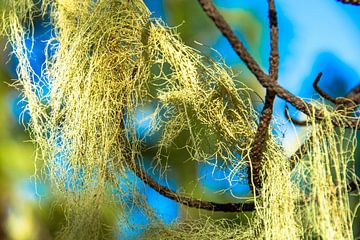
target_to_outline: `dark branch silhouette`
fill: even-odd
[[[270,64],[269,74],[265,73],[232,30],[230,26],[216,8],[211,0],[198,0],[203,10],[230,43],[233,49],[266,90],[265,104],[261,114],[257,131],[255,135],[250,156],[252,167],[252,172],[248,172],[250,185],[252,190],[262,187],[259,175],[262,165],[261,157],[263,147],[266,143],[269,129],[269,125],[273,114],[273,104],[276,96],[280,97],[305,114],[310,115],[315,114],[317,120],[322,120],[322,112],[311,104],[296,96],[291,93],[278,84],[279,55],[278,48],[278,30],[276,10],[274,0],[268,0],[269,10],[270,34],[271,51],[269,60]],[[219,203],[196,199],[187,196],[183,196],[167,187],[161,185],[149,175],[135,162],[131,161],[131,155],[125,153],[129,167],[135,174],[139,178],[146,184],[160,194],[181,204],[190,207],[213,211],[231,212],[248,211],[256,210],[253,202],[235,203]],[[323,73],[319,73],[313,85],[315,89],[321,96],[337,105],[337,109],[352,109],[360,103],[360,85],[353,88],[345,98],[334,98],[327,94],[317,85]],[[307,144],[313,140],[309,137],[305,141],[289,159],[291,170],[295,167],[298,160],[308,153]],[[358,178],[354,181],[350,182],[347,186],[348,193],[360,189]],[[358,129],[358,120],[350,119],[346,122],[346,127]],[[288,112],[288,108],[286,105],[285,112],[288,119],[299,125],[305,125],[306,122],[296,120],[291,118]],[[356,5],[360,5],[360,0],[337,0],[340,2]],[[338,127],[339,124],[335,118],[332,123]]]
[[[350,109],[360,104],[360,85],[354,87],[346,96],[344,99],[343,97],[341,102],[339,101],[337,106],[338,110],[339,108],[344,109]],[[296,164],[297,159],[301,158],[301,156],[306,154],[307,153],[307,149],[308,143],[312,141],[312,137],[310,135],[294,154],[290,157],[290,160],[291,170]],[[288,112],[288,106],[285,106],[285,113],[287,117],[288,118],[295,124],[301,126],[307,126],[309,123],[305,121],[301,121],[291,118],[291,117]]]
[[[337,102],[336,98],[331,97],[331,96],[321,89],[318,85],[319,82],[323,74],[321,71],[317,76],[314,82],[313,83],[313,88],[318,92],[320,96],[331,102],[335,104],[337,104]]]
[[[338,1],[345,4],[350,4],[359,6],[360,4],[360,0],[336,0]]]
[[[346,104],[348,100],[343,98],[335,98],[331,96],[328,94],[318,86],[318,84],[323,74],[321,71],[317,76],[314,82],[313,83],[313,88],[317,91],[320,96],[329,101],[337,105],[344,104]]]
[[[314,115],[318,120],[322,120],[323,116],[322,111],[318,109],[311,104],[306,102],[301,98],[294,95],[284,88],[278,83],[271,80],[271,76],[267,75],[261,68],[255,59],[251,55],[245,47],[241,40],[237,37],[233,31],[230,26],[214,5],[211,0],[198,0],[202,8],[207,15],[214,23],[219,30],[224,35],[231,45],[233,49],[242,60],[250,71],[252,72],[260,84],[266,89],[276,93],[277,96],[285,100],[292,105],[297,109],[305,114],[310,116]],[[359,128],[358,122],[356,120],[350,119],[346,122],[345,127],[352,128]],[[335,119],[333,119],[333,124],[338,127],[340,123]]]
[[[255,210],[255,206],[253,202],[235,203],[219,203],[208,201],[195,199],[191,197],[186,196],[182,196],[178,193],[172,190],[167,187],[161,185],[143,170],[141,168],[137,163],[132,162],[128,164],[130,168],[135,174],[140,179],[146,184],[157,192],[163,196],[173,200],[183,205],[190,207],[207,210],[213,211],[230,212],[251,211]]]
[[[267,140],[269,128],[273,113],[273,107],[276,94],[274,91],[268,89],[266,90],[265,103],[263,109],[261,113],[259,124],[252,145],[250,156],[251,167],[248,167],[248,182],[251,183],[250,185],[253,192],[255,191],[254,187],[257,188],[261,188],[262,184],[261,185],[260,173],[262,169],[262,152]],[[270,75],[270,80],[276,84],[278,77],[279,61],[278,38],[278,30],[277,15],[274,0],[268,0],[270,37],[271,50],[270,55],[269,62],[270,67],[269,71]]]
[[[308,126],[308,122],[307,121],[303,121],[299,120],[296,119],[291,116],[290,117],[289,109],[288,105],[285,105],[285,108],[284,113],[286,118],[294,124],[298,126],[302,126],[303,127]]]

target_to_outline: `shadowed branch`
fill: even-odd
[[[338,1],[345,4],[350,4],[358,6],[360,6],[360,0],[336,0]]]
[[[254,187],[257,188],[261,188],[262,186],[260,176],[260,172],[262,169],[262,152],[266,143],[268,137],[269,127],[272,118],[273,112],[273,107],[276,94],[273,90],[268,89],[266,90],[265,103],[263,109],[261,113],[259,124],[255,135],[250,154],[251,163],[252,167],[248,167],[248,181],[250,185],[253,192],[255,191]],[[278,38],[278,30],[277,15],[274,0],[268,0],[270,37],[270,41],[271,49],[269,61],[270,69],[269,68],[270,78],[271,82],[277,82],[278,77],[279,61]]]
[[[322,112],[300,98],[292,94],[277,83],[279,63],[278,42],[278,32],[276,12],[274,0],[268,0],[269,8],[269,15],[271,44],[270,63],[269,75],[264,72],[239,39],[232,30],[230,26],[216,8],[213,4],[211,0],[198,0],[203,10],[227,39],[238,56],[243,60],[247,67],[254,75],[266,90],[265,104],[261,114],[260,120],[254,142],[252,148],[251,158],[253,169],[254,178],[253,183],[257,188],[262,186],[257,173],[261,168],[261,154],[263,146],[266,141],[270,123],[273,112],[273,103],[276,96],[285,100],[302,112],[308,115],[312,115],[315,111],[316,119],[322,120]],[[231,212],[248,211],[256,210],[253,202],[235,203],[219,203],[196,199],[186,196],[182,196],[178,193],[160,184],[150,176],[137,163],[130,160],[132,156],[128,155],[128,165],[133,172],[146,184],[160,194],[181,204],[190,207],[213,211]],[[333,98],[320,89],[318,85],[321,76],[320,72],[314,83],[314,87],[319,93],[322,96],[330,101],[335,100],[339,107],[348,108],[356,104],[360,103],[360,85],[351,90],[346,99]],[[289,159],[291,168],[295,167],[297,160],[306,154],[308,142],[313,139],[308,138],[294,154]],[[360,188],[357,180],[348,184],[347,189],[350,192]],[[346,127],[358,128],[357,120],[348,120]],[[344,0],[339,2],[359,5],[360,1],[352,0]],[[338,122],[334,120],[334,125],[339,126]],[[251,186],[251,181],[248,182]],[[288,113],[286,107],[285,111]]]
[[[234,50],[247,67],[254,75],[260,84],[265,88],[275,93],[279,97],[283,99],[288,102],[297,109],[307,115],[314,116],[319,120],[323,119],[322,111],[316,108],[311,104],[306,102],[301,98],[294,95],[284,88],[278,83],[271,80],[271,76],[267,75],[261,68],[255,59],[251,55],[245,47],[243,43],[235,34],[232,30],[230,26],[214,5],[211,0],[198,0],[203,10],[206,14],[214,23],[219,30],[225,37],[229,42]],[[356,120],[349,119],[346,123],[344,127],[353,128],[358,128],[359,126]],[[333,119],[333,123],[335,126],[339,126],[339,122],[335,119]]]
[[[178,193],[166,187],[161,185],[144,171],[137,163],[129,163],[129,166],[134,173],[138,177],[146,184],[154,190],[163,196],[173,200],[181,204],[189,207],[207,210],[213,211],[230,212],[251,211],[255,210],[255,206],[253,202],[235,203],[219,203],[208,201],[195,199],[191,197],[186,196],[182,196]]]

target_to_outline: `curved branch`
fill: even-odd
[[[323,74],[321,71],[317,76],[314,82],[313,83],[313,88],[317,91],[320,96],[331,102],[335,104],[338,104],[337,100],[338,99],[334,98],[321,89],[318,85],[319,82]]]
[[[183,196],[167,187],[161,185],[154,179],[134,161],[131,160],[132,158],[131,154],[127,148],[123,150],[127,165],[142,182],[157,192],[161,195],[165,197],[175,201],[180,204],[185,206],[195,208],[217,212],[246,212],[255,210],[255,206],[254,202],[232,203],[220,203],[202,200],[191,198],[193,197]],[[121,128],[125,129],[124,123],[125,122],[121,121]],[[132,144],[126,140],[125,141],[128,145]]]
[[[326,92],[319,87],[319,82],[322,76],[322,72],[320,72],[317,76],[313,84],[313,88],[318,92],[320,96],[333,103],[337,105],[347,105],[348,109],[352,104],[353,106],[352,102],[360,102],[360,85],[359,85],[351,90],[349,94],[345,97],[347,98],[337,97],[335,98],[326,93]]]
[[[319,73],[313,84],[314,89],[324,98],[328,100],[337,105],[337,110],[346,109],[351,110],[349,109],[353,109],[356,107],[360,104],[360,84],[356,86],[348,93],[346,97],[340,97],[334,98],[330,96],[321,89],[319,88],[318,83],[323,73]],[[292,118],[289,113],[288,107],[286,104],[284,113],[286,118],[290,121],[299,126],[307,126],[309,122],[305,121],[302,121]]]
[[[138,164],[134,163],[130,163],[129,166],[136,176],[142,180],[146,184],[151,188],[160,194],[165,197],[173,200],[183,205],[190,207],[212,211],[231,212],[251,211],[255,210],[255,206],[253,202],[235,203],[219,203],[208,201],[195,199],[191,197],[178,195],[178,193],[166,187],[161,185],[144,171]]]
[[[144,171],[139,165],[135,163],[131,163],[129,166],[131,170],[135,173],[135,175],[151,188],[160,194],[165,197],[173,200],[179,203],[188,207],[196,208],[205,210],[223,212],[247,212],[255,210],[255,205],[253,202],[235,203],[218,203],[209,201],[194,199],[192,197],[182,196],[176,192],[166,187],[161,185]],[[347,185],[348,192],[351,192],[360,189],[360,184],[352,182]],[[298,150],[292,157],[297,154],[299,154]],[[305,144],[301,145],[304,146]]]
[[[194,208],[212,211],[219,212],[247,212],[255,210],[255,206],[254,202],[232,203],[220,203],[202,200],[195,199],[191,197],[186,196],[182,196],[178,193],[172,190],[167,187],[161,185],[143,170],[138,164],[128,161],[128,165],[138,178],[151,188],[163,196],[170,199],[175,201],[182,205],[189,207]],[[359,189],[360,189],[360,185],[354,182],[350,182],[347,186],[348,193]],[[289,159],[293,159],[297,158],[296,155],[299,157],[306,152],[306,149],[300,149],[307,144],[304,143],[301,148]],[[294,159],[292,162],[292,168],[295,166],[296,162]]]
[[[339,103],[338,108],[339,109],[355,109],[360,103],[360,84],[350,90],[350,91],[345,98],[341,98],[341,103]]]
[[[290,116],[289,109],[287,105],[285,105],[285,108],[284,113],[286,118],[294,124],[298,126],[300,126],[304,127],[308,126],[308,122],[306,121],[304,121],[298,120]]]
[[[294,95],[287,90],[283,88],[283,87],[276,83],[277,84],[266,82],[264,82],[263,86],[268,89],[274,90],[277,96],[285,100],[297,109],[305,114],[309,116],[315,115],[316,119],[321,121],[323,119],[323,115],[322,111],[318,109],[311,104],[306,102],[302,99],[301,98]],[[331,120],[335,127],[336,126],[343,126],[347,128],[358,129],[360,129],[360,126],[357,120],[352,119],[348,119],[345,123],[341,124],[335,118]]]
[[[198,0],[203,10],[221,32],[227,39],[236,53],[244,62],[247,67],[254,75],[261,85],[268,90],[275,92],[277,96],[285,100],[297,109],[302,112],[310,116],[314,115],[319,120],[323,120],[323,115],[321,111],[313,106],[313,105],[306,102],[301,98],[294,95],[276,82],[271,81],[271,77],[264,72],[256,61],[247,50],[245,46],[235,34],[232,30],[230,26],[214,5],[211,0]],[[353,120],[346,121],[345,127],[352,128],[360,128],[357,121]],[[335,118],[333,122],[335,126],[340,126],[340,124]]]
[[[338,106],[338,107],[347,108],[351,108],[360,104],[360,84],[355,87],[347,94],[345,98],[343,98],[341,102]],[[296,165],[297,159],[307,152],[307,147],[308,143],[312,141],[312,137],[310,136],[290,158],[289,160],[290,160],[291,169]],[[285,106],[285,111],[288,117],[293,121],[294,120],[289,116],[288,115],[287,108],[289,107]],[[299,122],[297,123],[303,124],[303,122]],[[297,120],[293,119],[296,121],[299,121]]]
[[[356,104],[360,104],[360,84],[351,89],[349,93],[347,94],[346,98],[352,100],[350,101],[354,101]]]
[[[338,1],[345,4],[349,4],[353,5],[360,6],[360,0],[336,0]]]

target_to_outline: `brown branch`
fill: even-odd
[[[131,153],[128,149],[124,148],[123,151],[127,165],[141,181],[157,192],[161,195],[165,197],[175,201],[182,205],[189,207],[218,212],[240,212],[255,211],[255,205],[253,202],[233,203],[220,203],[202,200],[196,199],[186,196],[182,196],[178,193],[166,187],[161,185],[154,179],[133,160]],[[119,141],[124,141],[127,146],[132,146],[129,140],[120,138]],[[121,129],[125,130],[124,122],[122,119],[121,124]]]
[[[260,173],[262,169],[262,151],[266,143],[268,135],[269,127],[271,120],[273,112],[273,106],[274,100],[276,95],[273,92],[267,91],[264,107],[261,113],[260,121],[251,147],[250,157],[251,163],[251,167],[248,167],[247,173],[248,175],[248,181],[252,191],[254,192],[255,188],[261,188],[262,186],[261,182]]]
[[[255,206],[254,202],[230,203],[220,203],[203,200],[196,199],[187,196],[183,196],[167,187],[161,185],[154,179],[134,161],[130,159],[132,159],[131,153],[128,149],[124,149],[124,154],[126,161],[127,165],[142,182],[157,192],[161,195],[165,197],[175,201],[180,204],[188,207],[206,210],[217,212],[246,212],[255,210]],[[122,124],[121,126],[123,130],[126,128],[121,120]],[[126,141],[128,146],[130,146],[130,142]]]
[[[305,114],[309,116],[315,115],[316,119],[321,121],[323,119],[323,115],[322,111],[314,107],[313,105],[306,102],[302,99],[296,96],[295,96],[285,89],[283,88],[278,84],[268,84],[264,86],[270,89],[274,89],[274,92],[276,92],[277,96],[285,100],[297,109]],[[344,126],[341,122],[340,124],[336,119],[333,119],[332,122],[335,126],[342,126],[347,128],[358,129],[360,128],[360,127],[357,120],[352,119],[348,119],[345,123]]]
[[[203,10],[212,21],[214,22],[216,26],[227,39],[231,45],[233,49],[246,65],[249,70],[254,74],[257,79],[264,79],[264,80],[268,78],[267,74],[263,71],[257,62],[248,51],[243,43],[236,35],[232,30],[230,26],[214,5],[211,0],[198,0]]]
[[[262,161],[262,152],[266,143],[268,135],[269,127],[273,113],[273,107],[276,93],[268,89],[267,88],[264,107],[261,113],[259,124],[252,145],[250,154],[251,166],[252,167],[248,167],[248,181],[252,191],[255,192],[256,188],[260,189],[262,186],[260,175],[260,170],[261,172],[263,163]],[[270,78],[272,82],[276,82],[278,78],[279,61],[278,40],[278,30],[277,15],[274,0],[268,0],[270,33],[270,39],[271,49],[269,61],[270,65],[269,74],[270,72]]]
[[[285,105],[285,108],[284,113],[286,118],[294,124],[298,126],[300,126],[304,127],[308,125],[308,123],[309,122],[305,121],[298,120],[290,116],[289,109],[287,105]]]
[[[271,82],[277,82],[278,78],[279,65],[280,61],[279,50],[279,30],[278,25],[277,14],[275,6],[275,0],[268,0],[268,13],[270,33],[270,41],[271,49],[269,61],[270,68],[269,70]]]
[[[339,2],[346,4],[350,4],[358,6],[360,5],[360,0],[336,0]]]
[[[331,102],[335,104],[338,104],[337,100],[338,99],[334,98],[321,89],[318,85],[319,82],[323,74],[321,71],[317,76],[314,82],[313,83],[313,88],[317,91],[320,96]]]
[[[230,212],[251,211],[255,210],[255,206],[253,202],[235,203],[219,203],[208,201],[195,199],[191,197],[178,195],[178,193],[166,187],[161,185],[144,171],[138,164],[134,163],[130,163],[129,166],[134,173],[139,178],[146,184],[154,190],[163,196],[173,200],[181,204],[189,207],[207,210],[213,211]]]
[[[348,109],[350,109],[360,104],[360,85],[358,85],[352,89],[351,90],[346,96],[345,98],[342,98],[342,101],[338,101],[338,108],[340,107]],[[301,155],[306,154],[307,150],[307,147],[308,143],[312,141],[312,137],[310,136],[290,158],[289,160],[290,160],[291,169],[296,166],[297,160],[297,159],[301,157]],[[299,121],[294,119],[293,119],[289,116],[291,119],[291,121]],[[287,105],[285,108],[285,112],[287,112]],[[300,121],[296,123],[304,124]]]
[[[349,93],[347,94],[346,98],[352,100],[350,101],[354,101],[356,104],[360,104],[360,84],[351,89]]]
[[[313,88],[317,91],[320,96],[331,102],[335,104],[343,104],[341,103],[347,102],[342,98],[334,98],[332,97],[319,87],[318,84],[323,74],[324,73],[320,72],[315,79],[313,83]],[[288,107],[289,106],[285,105],[285,109],[284,113],[286,118],[294,124],[298,126],[307,126],[308,124],[308,122],[306,121],[302,121],[295,119],[294,118],[290,116]]]
[[[258,80],[267,90],[266,98],[264,108],[262,112],[258,129],[257,134],[263,133],[267,134],[272,114],[272,108],[274,99],[276,95],[286,100],[296,108],[301,111],[307,114],[311,114],[311,111],[316,111],[318,119],[321,119],[321,112],[318,110],[313,110],[312,105],[304,102],[301,98],[295,96],[282,87],[276,82],[277,78],[279,59],[278,50],[278,32],[274,0],[269,0],[269,14],[271,34],[270,76],[263,72],[258,64],[246,49],[241,41],[237,37],[223,17],[222,17],[210,0],[198,0],[204,11],[214,22],[231,44],[235,51]],[[251,211],[255,210],[255,206],[253,202],[247,203],[219,203],[195,199],[191,197],[182,196],[168,188],[161,185],[150,176],[136,163],[129,160],[128,164],[131,170],[146,184],[160,194],[181,204],[190,207],[213,211],[231,212],[246,211]],[[293,167],[296,163],[294,156],[306,153],[305,142],[294,155],[289,159]],[[262,140],[252,147],[255,149],[261,149],[260,143],[264,143],[267,138],[261,135]],[[353,186],[358,187],[355,183],[350,183],[348,189],[353,190]],[[253,155],[261,155],[261,150],[259,151],[254,151]],[[354,127],[353,123],[349,122],[349,127]]]
[[[320,96],[333,103],[337,105],[347,105],[348,109],[351,105],[355,105],[352,103],[356,102],[360,103],[360,85],[357,86],[353,88],[350,92],[345,98],[339,97],[334,98],[328,94],[323,90],[318,85],[321,78],[322,77],[322,73],[320,72],[317,76],[313,84],[314,89],[318,92]]]
[[[342,100],[341,101],[337,107],[338,110],[345,109],[351,110],[356,108],[360,103],[360,84],[353,88],[352,88],[345,98],[338,98]]]
[[[138,164],[128,161],[130,169],[133,171],[138,178],[151,188],[163,196],[170,199],[175,201],[182,205],[184,205],[188,207],[206,210],[212,211],[223,212],[247,212],[255,210],[255,205],[253,202],[233,203],[219,203],[208,201],[195,199],[191,197],[183,196],[176,192],[166,187],[161,185],[143,170],[141,168]],[[355,191],[356,189],[360,189],[360,186],[354,182],[348,184],[347,188],[349,192]]]
[[[310,116],[315,112],[315,117],[319,120],[323,120],[323,115],[321,110],[315,108],[313,105],[306,102],[302,99],[294,95],[277,83],[278,82],[271,81],[271,77],[264,72],[256,61],[247,50],[245,46],[235,34],[232,30],[230,26],[214,5],[211,0],[198,0],[203,10],[207,15],[214,23],[220,31],[227,39],[236,53],[244,62],[247,67],[254,75],[261,85],[268,90],[275,92],[277,96],[285,100],[297,109],[302,112]],[[356,120],[350,120],[346,122],[345,127],[354,128],[359,128]],[[336,119],[334,119],[333,122],[336,127],[340,125]]]
[[[318,84],[321,78],[322,74],[321,72],[320,72],[314,81],[313,85],[314,89],[318,92],[320,96],[333,103],[337,105],[336,109],[338,110],[345,109],[349,110],[353,109],[360,104],[360,85],[358,85],[351,90],[347,95],[346,97],[338,97],[334,98],[329,95],[318,86]],[[284,113],[286,118],[290,121],[296,125],[301,126],[307,126],[309,122],[305,121],[302,121],[292,118],[289,113],[288,107],[286,104]]]

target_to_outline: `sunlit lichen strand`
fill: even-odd
[[[291,239],[303,238],[352,239],[351,217],[346,190],[346,180],[351,174],[347,167],[354,158],[354,150],[356,145],[354,132],[344,132],[346,120],[338,111],[331,110],[324,104],[318,104],[318,108],[322,109],[324,120],[318,123],[314,115],[311,119],[309,151],[298,159],[296,169],[291,169],[288,159],[271,129],[262,153],[264,165],[261,172],[262,185],[258,196],[253,196],[257,210],[250,216],[247,225],[225,220],[216,221],[210,218],[197,220],[181,219],[170,225],[164,225],[147,203],[146,198],[139,188],[138,179],[130,173],[132,164],[141,164],[142,141],[136,134],[136,110],[150,103],[156,103],[158,107],[152,116],[153,124],[149,135],[159,131],[163,134],[156,144],[157,153],[155,159],[158,167],[164,164],[168,151],[175,147],[174,141],[183,132],[189,133],[186,145],[191,161],[226,166],[231,170],[228,181],[235,175],[246,179],[243,167],[251,165],[250,152],[257,126],[258,115],[252,106],[250,89],[238,82],[231,69],[204,56],[199,52],[184,45],[175,30],[167,27],[160,21],[153,18],[142,0],[127,1],[123,0],[52,0],[42,1],[42,6],[36,6],[30,1],[6,0],[1,15],[1,34],[7,34],[15,56],[20,60],[17,70],[19,80],[17,86],[21,88],[31,117],[29,128],[33,139],[37,146],[37,159],[45,162],[42,172],[51,182],[54,194],[64,209],[67,222],[57,236],[61,239],[95,239],[109,237],[111,226],[104,228],[106,209],[118,210],[117,221],[124,225],[135,229],[140,227],[128,219],[132,209],[139,209],[149,221],[149,226],[141,236],[145,239]],[[33,28],[32,17],[47,14],[54,29],[47,50],[54,51],[53,55],[48,54],[42,76],[37,76],[30,66],[28,51],[23,39],[32,35]],[[344,122],[344,127],[334,129],[333,118],[338,119],[337,124]],[[43,83],[47,84],[50,90],[48,94],[41,92]]]

